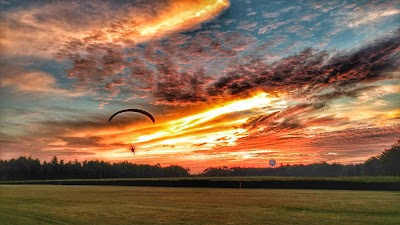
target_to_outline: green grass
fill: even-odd
[[[378,224],[400,224],[400,192],[359,191],[303,190],[253,189],[183,188],[137,187],[101,186],[22,185],[0,185],[0,224],[253,224]]]

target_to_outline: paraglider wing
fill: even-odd
[[[119,114],[125,112],[135,112],[143,114],[150,118],[153,122],[154,124],[155,120],[154,117],[149,113],[143,110],[137,109],[124,109],[126,110],[122,110],[115,113],[109,118],[109,121],[111,121],[113,117],[114,117]]]

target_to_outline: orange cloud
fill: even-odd
[[[134,42],[141,42],[153,37],[160,37],[168,33],[191,29],[206,21],[210,20],[219,14],[230,5],[229,0],[176,0],[170,1],[169,5],[160,13],[153,17],[147,18],[143,21],[137,22],[137,18],[124,24],[120,24],[119,29],[108,29],[102,30],[107,42],[118,42],[118,40],[130,40]]]
[[[156,3],[124,4],[119,7],[113,7],[111,3],[99,2],[89,2],[84,4],[76,2],[69,4],[60,2],[45,4],[39,7],[29,7],[21,8],[3,14],[4,18],[0,23],[2,30],[0,37],[0,44],[4,55],[27,55],[41,57],[49,57],[59,51],[60,47],[75,39],[84,40],[85,43],[127,43],[131,44],[145,41],[151,38],[163,36],[175,32],[190,29],[217,16],[229,6],[229,0],[171,0],[166,4]]]
[[[50,95],[62,95],[64,96],[75,97],[81,96],[85,93],[81,91],[73,91],[65,89],[58,87],[56,79],[50,74],[40,71],[33,71],[29,72],[17,71],[11,69],[10,71],[6,71],[5,74],[0,81],[0,87],[4,88],[6,87],[10,87],[14,88],[17,92],[22,93],[32,93]]]
[[[30,56],[51,58],[51,54],[57,51],[61,46],[72,38],[80,38],[87,32],[93,29],[100,28],[105,25],[116,20],[114,14],[124,15],[122,10],[119,11],[111,10],[109,5],[105,3],[97,3],[89,2],[86,4],[80,4],[72,1],[69,5],[62,2],[53,2],[55,3],[44,4],[39,7],[35,6],[18,8],[10,12],[2,12],[3,19],[0,22],[2,29],[0,37],[0,44],[2,47],[2,54],[5,56]]]

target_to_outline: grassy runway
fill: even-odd
[[[0,224],[7,224],[253,224],[378,224],[400,224],[400,192],[378,191],[304,190],[289,189],[285,190],[275,189],[230,189],[208,188],[176,188],[152,187],[91,186],[24,185],[0,185]]]

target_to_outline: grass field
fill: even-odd
[[[7,224],[253,224],[400,224],[400,192],[376,191],[287,190],[271,189],[230,189],[208,188],[179,188],[145,187],[95,186],[21,185],[0,185],[0,224]]]

